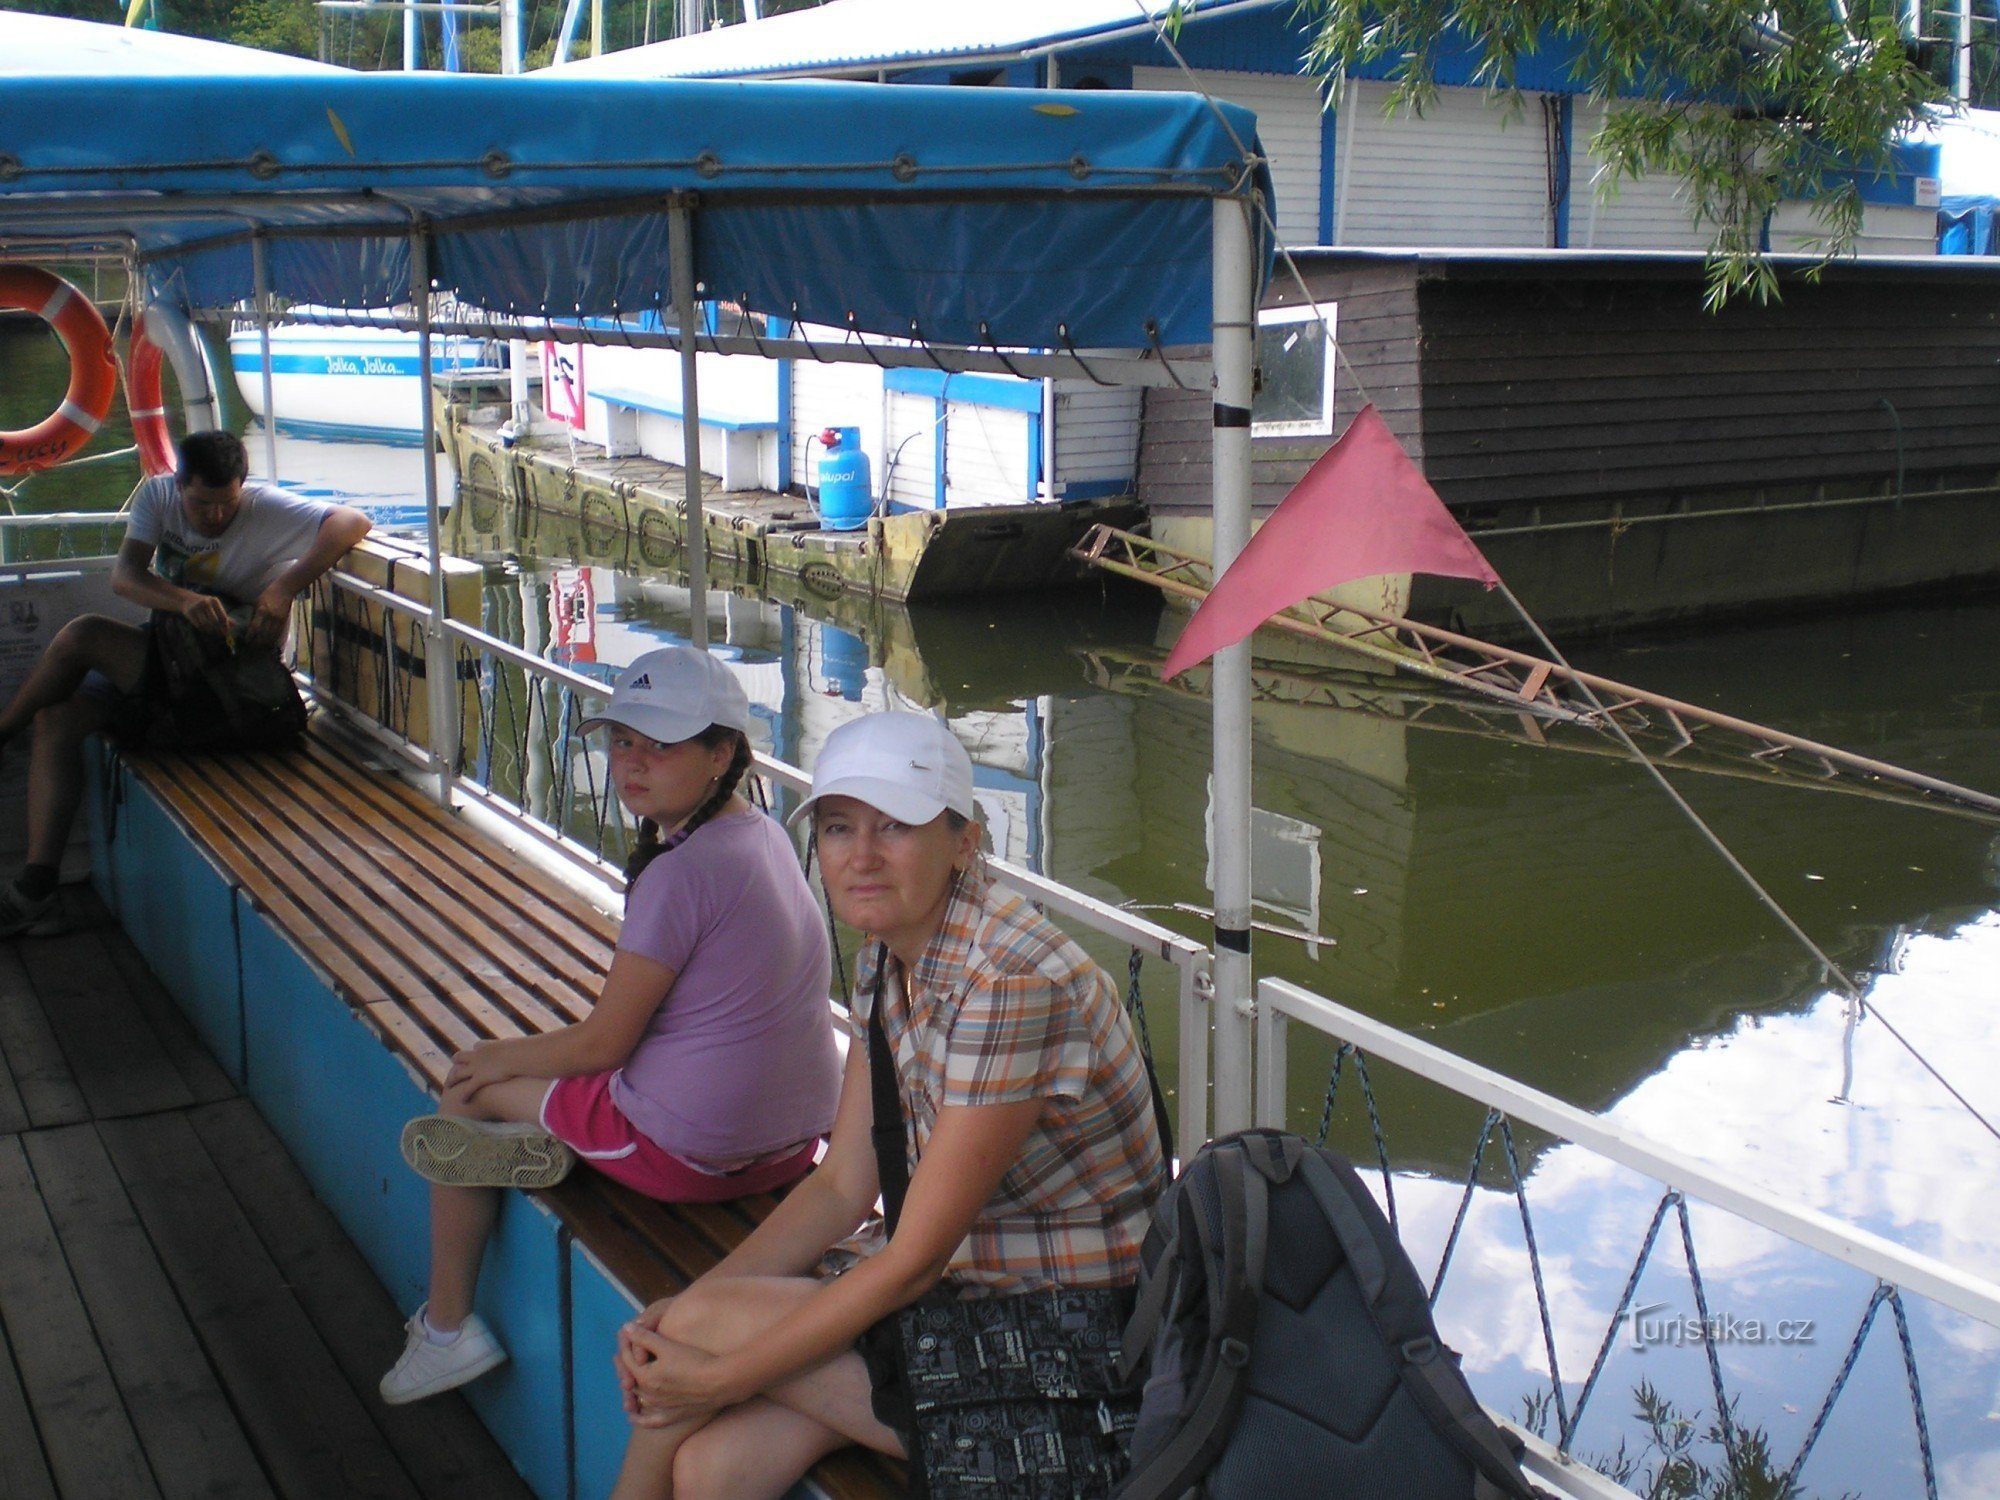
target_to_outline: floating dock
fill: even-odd
[[[968,595],[1027,591],[1080,581],[1084,571],[1069,555],[1091,525],[1130,526],[1141,516],[1136,499],[1120,498],[899,512],[869,518],[861,529],[823,530],[810,500],[758,490],[723,490],[718,480],[704,476],[703,525],[710,568],[717,582],[756,586],[772,575],[792,578],[825,597],[850,592],[898,601],[948,600]],[[595,447],[539,434],[503,440],[499,426],[505,410],[440,401],[439,432],[459,478],[461,501],[475,509],[509,501],[580,521],[586,529],[626,530],[644,551],[665,561],[685,546],[684,470],[646,457],[607,457]]]

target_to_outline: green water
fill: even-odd
[[[1435,713],[1394,685],[1330,679],[1311,666],[1272,680],[1255,718],[1257,918],[1297,936],[1258,932],[1254,964],[1751,1180],[1989,1278],[2000,1278],[2000,1144],[1946,1095],[1881,1023],[1887,1020],[1991,1118],[2000,1118],[2000,903],[1995,827],[1932,809],[1749,778],[1682,774],[1675,782],[1702,817],[1836,962],[1863,979],[1880,1014],[1854,1024],[1805,954],[1640,771],[1612,756],[1528,744],[1503,720],[1476,726]],[[711,632],[742,665],[767,749],[806,765],[831,727],[866,709],[915,706],[945,713],[974,756],[985,818],[1006,855],[1202,939],[1208,898],[1208,701],[1159,684],[1152,670],[1178,625],[1148,597],[1087,590],[1063,597],[908,610],[846,598],[728,596],[711,603]],[[1990,602],[1886,611],[1575,650],[1580,666],[1986,791],[2000,792],[2000,606]],[[689,629],[672,557],[615,526],[587,526],[472,499],[453,514],[454,547],[487,562],[489,628],[599,673]],[[1844,1354],[1869,1283],[1698,1215],[1711,1308],[1819,1321],[1809,1348],[1725,1350],[1730,1385],[1788,1460]],[[1572,1388],[1593,1356],[1658,1192],[1524,1133],[1516,1141],[1558,1317],[1558,1356]],[[1500,1247],[1457,1260],[1439,1310],[1482,1390],[1501,1403],[1547,1379],[1517,1218],[1495,1147],[1470,1219]],[[2000,1493],[2000,1335],[1912,1301],[1944,1494]],[[1481,1113],[1380,1066],[1370,1073],[1412,1251],[1427,1270],[1447,1235]],[[1894,1338],[1876,1331],[1840,1412],[1803,1478],[1813,1493],[1920,1494]],[[1580,1439],[1587,1450],[1613,1447],[1639,1378],[1707,1406],[1701,1351],[1621,1346]],[[61,351],[0,328],[0,426],[35,420],[62,384]],[[137,472],[107,465],[34,479],[25,493],[41,510],[118,503]],[[1290,1054],[1290,1123],[1316,1132],[1332,1047],[1295,1030]],[[1350,1070],[1332,1132],[1350,1154],[1373,1160],[1373,1132]],[[1143,976],[1155,1040],[1164,1054],[1177,1044],[1168,971],[1153,962]],[[1687,1301],[1676,1233],[1670,1249],[1641,1285],[1641,1300]],[[1123,954],[1101,941],[1092,947],[1123,976]]]

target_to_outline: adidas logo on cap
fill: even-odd
[[[635,680],[626,684],[627,691],[639,691],[649,689],[651,685],[649,674],[642,674]]]

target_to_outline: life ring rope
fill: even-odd
[[[31,474],[63,462],[84,447],[100,429],[110,409],[117,385],[117,368],[111,332],[95,307],[76,287],[46,271],[26,266],[0,266],[0,306],[34,312],[54,329],[70,357],[70,381],[64,396],[54,412],[32,428],[0,432],[0,474]]]

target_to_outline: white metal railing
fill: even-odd
[[[1283,1124],[1287,1021],[1297,1021],[1516,1120],[1527,1123],[1799,1244],[1842,1261],[1899,1288],[1911,1291],[1994,1327],[2000,1327],[2000,1286],[1819,1212],[1776,1199],[1768,1188],[1659,1144],[1604,1117],[1576,1107],[1281,979],[1265,979],[1259,984],[1256,1106],[1259,1123]]]
[[[1214,976],[1211,952],[1198,941],[1007,860],[988,859],[996,879],[1054,913],[1171,965],[1176,973],[1178,1133],[1187,1148],[1208,1137],[1209,1053]],[[369,722],[368,737],[396,751],[413,771],[421,764],[435,774],[442,765],[455,801],[478,807],[616,889],[622,877],[605,855],[469,775],[459,766],[459,725],[433,725],[433,745],[420,747],[388,727]],[[477,627],[446,619],[443,632],[455,655],[460,647],[500,661],[566,693],[600,701],[610,697],[610,684],[541,658]],[[338,588],[429,626],[432,618],[430,607],[337,570],[326,576]],[[809,773],[761,752],[755,756],[755,771],[770,783],[798,794],[810,789]],[[353,709],[322,693],[321,699],[352,722]],[[608,812],[610,789],[599,791]]]
[[[1562,1427],[1554,1446],[1527,1433],[1529,1468],[1540,1477],[1571,1480],[1571,1493],[1596,1493],[1568,1449],[1610,1347],[1611,1333],[1625,1310],[1670,1203],[1678,1202],[1689,1273],[1702,1314],[1702,1337],[1718,1407],[1718,1426],[1734,1466],[1733,1413],[1706,1326],[1708,1318],[1684,1201],[1696,1200],[1875,1278],[1876,1290],[1842,1366],[1796,1458],[1782,1476],[1787,1485],[1796,1480],[1838,1399],[1880,1305],[1889,1302],[1897,1329],[1914,1413],[1926,1494],[1936,1500],[1938,1489],[1915,1356],[1898,1294],[1907,1291],[1986,1325],[2000,1329],[2000,1285],[1784,1198],[1734,1173],[1699,1160],[1599,1115],[1574,1106],[1289,982],[1267,978],[1258,985],[1254,1105],[1258,1122],[1282,1127],[1286,1117],[1287,1035],[1291,1023],[1305,1024],[1371,1061],[1388,1063],[1486,1108],[1488,1131],[1509,1121],[1528,1125],[1660,1183],[1666,1191],[1597,1358],[1571,1412],[1565,1413],[1549,1309],[1530,1231],[1527,1242],[1550,1363],[1551,1392]],[[1528,1208],[1509,1133],[1507,1148],[1526,1230]],[[1431,1296],[1436,1297],[1452,1252],[1448,1241]],[[1483,1131],[1473,1178],[1488,1135]],[[1389,1169],[1377,1124],[1377,1145]]]

